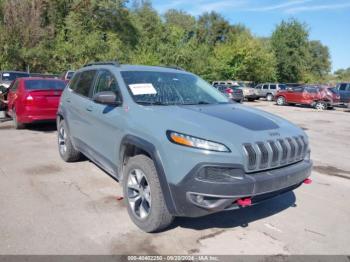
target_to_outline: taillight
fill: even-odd
[[[25,104],[27,105],[31,105],[34,100],[34,99],[30,94],[26,96],[25,99]]]
[[[229,88],[228,87],[225,91],[226,93],[231,94],[233,93],[233,90]]]
[[[26,98],[26,101],[33,101],[34,100],[32,96],[30,95],[29,94]]]

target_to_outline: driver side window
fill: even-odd
[[[100,71],[93,94],[100,93],[98,92],[111,91],[117,93],[119,93],[119,89],[118,84],[115,78],[112,74],[112,73],[106,70],[102,70],[104,71]]]

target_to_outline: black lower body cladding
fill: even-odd
[[[205,163],[198,164],[178,185],[171,185],[172,196],[176,196],[174,199],[177,212],[176,216],[198,217],[225,210],[239,208],[235,201],[247,197],[251,198],[253,206],[259,202],[276,196],[294,189],[301,185],[304,180],[310,176],[312,168],[312,161],[304,160],[297,163],[287,166],[275,169],[248,174],[243,172],[243,167],[236,165]]]

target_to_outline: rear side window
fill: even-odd
[[[303,87],[294,87],[291,89],[295,92],[303,92]]]
[[[304,89],[309,93],[317,93],[318,91],[318,89],[314,87],[308,87]]]
[[[30,90],[63,90],[65,86],[65,84],[63,81],[55,80],[25,80],[25,89]]]
[[[277,89],[275,88],[277,88],[275,84],[274,85],[270,85],[270,89],[275,90]]]
[[[99,92],[109,91],[118,92],[119,92],[119,88],[117,82],[115,78],[110,72],[106,70],[101,70],[103,71],[100,71],[98,79],[97,79],[95,88],[94,93],[95,94]]]
[[[89,97],[91,88],[93,85],[96,73],[96,71],[95,70],[91,70],[89,71],[85,71],[81,73],[80,74],[79,78],[76,83],[75,83],[72,82],[71,88],[75,91],[74,92],[83,96]],[[75,76],[74,79],[72,80],[75,80]]]

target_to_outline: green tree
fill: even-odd
[[[328,47],[323,45],[320,41],[310,41],[309,44],[309,61],[308,65],[309,67],[308,71],[309,71],[311,75],[313,75],[315,79],[320,80],[324,79],[329,73],[331,68],[330,56]]]
[[[304,74],[307,70],[307,60],[309,48],[308,37],[308,31],[305,24],[300,23],[296,20],[292,19],[288,21],[283,21],[278,25],[273,33],[271,38],[271,42],[275,55],[277,63],[277,77],[280,82],[297,82],[302,81]]]
[[[207,12],[198,18],[197,25],[197,38],[200,43],[205,43],[212,46],[219,42],[224,42],[230,30],[229,22],[224,19],[219,13],[213,11],[209,13]]]
[[[214,50],[214,56],[211,63],[214,66],[212,70],[213,74],[209,79],[226,79],[247,80],[257,82],[270,81],[274,81],[276,77],[275,66],[275,58],[269,44],[253,37],[248,33],[243,33],[239,34],[235,34],[228,42],[218,45]]]
[[[192,32],[193,33],[195,29],[196,23],[195,17],[183,11],[174,9],[169,9],[164,15],[165,21],[167,26],[175,26],[180,28],[186,32],[188,33]]]

